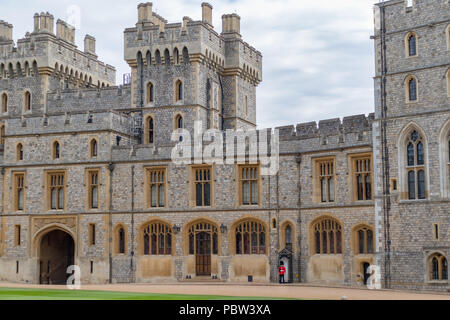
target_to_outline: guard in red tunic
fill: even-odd
[[[284,262],[280,262],[279,272],[280,280],[279,278],[280,283],[285,283],[284,278],[284,276],[286,272],[286,268],[284,266]]]

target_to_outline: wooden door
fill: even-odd
[[[201,232],[196,234],[196,272],[197,276],[211,276],[211,237],[210,233],[206,232]]]

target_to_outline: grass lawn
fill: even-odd
[[[11,288],[0,288],[0,300],[277,300],[276,298],[256,297],[236,297],[222,296],[200,295],[163,294],[141,293],[122,292],[102,291],[72,290],[65,290],[55,289],[49,290],[33,289]],[[281,301],[286,299],[277,299]]]

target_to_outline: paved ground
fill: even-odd
[[[178,283],[176,284],[124,284],[102,285],[82,285],[81,290],[88,290],[148,293],[171,294],[187,294],[210,295],[236,296],[294,298],[303,299],[336,299],[341,300],[344,295],[349,300],[450,300],[450,294],[442,293],[418,293],[402,291],[357,289],[338,287],[325,287],[301,285],[268,285],[250,284],[206,283]],[[33,285],[6,283],[0,283],[0,287],[21,288],[65,289],[65,286],[38,285]]]

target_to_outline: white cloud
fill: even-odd
[[[237,12],[241,17],[241,32],[244,39],[263,54],[263,80],[258,89],[258,123],[260,127],[272,127],[370,112],[373,110],[373,44],[369,37],[373,31],[373,0],[254,0],[212,1],[215,30],[221,32],[221,14]],[[74,3],[81,8],[81,30],[77,30],[76,42],[82,48],[83,36],[87,33],[97,37],[97,53],[101,60],[117,67],[118,82],[122,82],[122,74],[130,71],[123,59],[123,29],[136,25],[138,1],[111,0],[107,1],[69,0],[44,0],[39,2],[28,0],[18,2],[3,0],[0,18],[14,24],[14,39],[23,37],[26,31],[32,31],[33,23],[32,18],[35,12],[49,11],[57,18],[66,19],[67,8]],[[195,20],[201,20],[201,1],[185,0],[153,0],[154,10],[171,22],[181,22],[183,16],[189,16]]]

